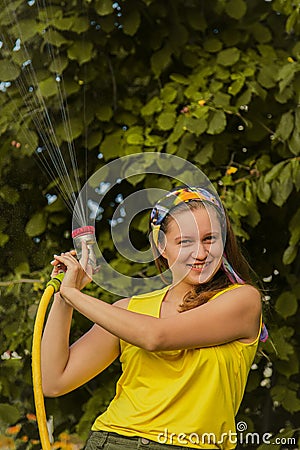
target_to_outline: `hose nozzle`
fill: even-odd
[[[46,286],[52,286],[54,288],[54,292],[57,293],[59,291],[60,287],[61,284],[65,274],[64,272],[58,274],[49,281]]]

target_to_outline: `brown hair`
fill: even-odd
[[[199,306],[205,303],[217,293],[232,284],[225,272],[220,268],[210,281],[196,285],[185,295],[182,304],[179,305],[179,311],[182,312]],[[252,269],[242,254],[232,228],[230,221],[225,211],[226,231],[226,239],[224,251],[228,261],[238,275],[248,284],[254,285],[251,277]],[[216,211],[220,221],[224,221],[224,217],[221,218],[218,210],[212,205],[206,202],[194,199],[176,206],[172,209],[172,215],[178,211],[186,210],[187,205],[191,211],[206,207],[212,208]],[[167,260],[161,255],[150,234],[150,240],[155,260],[155,264],[159,272],[163,276],[163,272],[169,268]],[[159,240],[161,242],[163,234],[167,232],[169,224],[173,217],[168,212],[162,223],[160,229]]]

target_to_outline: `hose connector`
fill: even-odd
[[[59,290],[63,279],[65,274],[64,272],[58,274],[49,281],[46,286],[52,286],[54,288],[54,292],[57,293]]]

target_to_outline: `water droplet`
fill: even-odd
[[[277,276],[278,274],[279,276],[279,272],[276,268],[273,272],[273,274]]]
[[[220,31],[218,28],[214,28],[213,31],[214,34],[218,34]]]
[[[242,150],[242,152],[246,153],[248,150],[246,147],[243,147]]]
[[[103,154],[101,152],[99,153],[98,153],[97,157],[98,159],[102,159],[103,158]]]
[[[117,195],[115,199],[116,203],[121,203],[123,200],[123,196],[121,193]]]
[[[3,43],[4,42],[0,41],[0,49],[3,47]]]
[[[39,237],[34,237],[33,240],[33,242],[37,244],[41,242],[41,238]]]
[[[13,49],[13,51],[19,51],[21,46],[21,42],[20,38],[18,38],[15,43],[15,45]]]
[[[95,27],[96,30],[100,30],[101,28],[101,27],[98,23]]]
[[[33,6],[35,4],[35,0],[28,0],[28,2],[27,2],[29,6]]]
[[[61,78],[58,74],[55,79],[58,83],[59,82],[61,81]]]
[[[47,200],[48,204],[49,205],[50,205],[56,201],[57,199],[57,195],[53,194],[53,195],[49,193],[48,192],[45,196]]]
[[[265,248],[264,249],[263,247],[262,252],[264,255],[267,251],[267,249]]]
[[[272,118],[272,114],[270,113],[268,113],[267,116],[268,119],[271,119]]]
[[[244,130],[244,126],[243,125],[239,125],[238,128],[239,131],[243,131]]]
[[[264,277],[263,280],[265,282],[271,282],[272,280],[272,275],[271,275],[267,277]]]
[[[24,68],[29,65],[30,65],[32,61],[29,59],[23,63],[22,66]]]
[[[29,86],[28,90],[29,92],[33,92],[34,90],[33,86]]]

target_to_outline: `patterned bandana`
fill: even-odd
[[[226,223],[224,210],[221,203],[216,195],[201,187],[183,187],[176,190],[172,191],[156,203],[150,214],[150,221],[154,243],[157,246],[160,227],[167,214],[180,203],[186,203],[193,199],[199,200],[212,205],[218,210],[224,220],[223,219],[221,225],[223,229]]]
[[[225,245],[226,233],[226,221],[224,209],[217,195],[201,187],[183,187],[170,192],[166,196],[159,200],[153,208],[150,215],[150,223],[152,231],[152,237],[156,246],[158,245],[159,233],[161,225],[166,216],[171,212],[171,210],[181,203],[186,203],[195,199],[214,206],[219,213],[221,218],[221,225],[224,245]],[[231,282],[232,283],[245,284],[244,280],[240,278],[228,261],[225,252],[222,257],[222,268]],[[262,323],[260,339],[263,343],[268,339],[268,332],[264,323]]]

